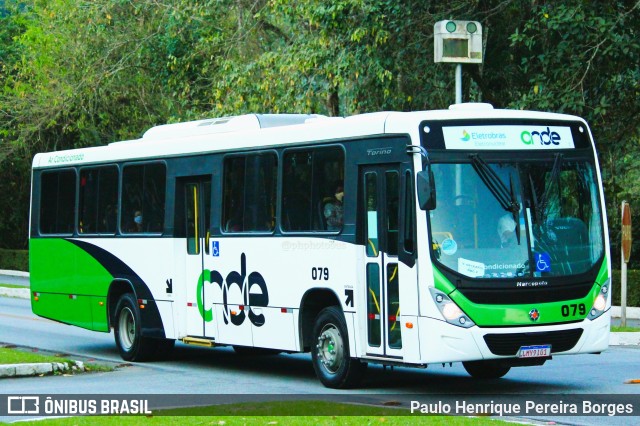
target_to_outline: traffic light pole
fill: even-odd
[[[462,64],[458,64],[456,65],[455,76],[455,86],[456,84],[455,91],[456,89],[455,103],[458,104],[462,103]]]
[[[622,201],[621,208],[622,216],[621,220],[622,224],[621,241],[621,326],[626,328],[627,318],[626,314],[627,300],[627,264],[630,259],[630,254],[632,242],[631,235],[631,217],[630,206],[626,201]]]

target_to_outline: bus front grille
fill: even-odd
[[[491,352],[496,355],[507,356],[515,356],[521,346],[526,346],[551,344],[551,353],[555,353],[567,351],[573,348],[577,343],[583,332],[582,328],[574,329],[544,332],[521,333],[501,334],[488,334],[483,337]]]

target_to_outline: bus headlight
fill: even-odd
[[[457,318],[461,315],[463,314],[459,307],[452,302],[448,302],[444,304],[443,303],[442,312],[443,316],[449,321],[455,320]]]
[[[475,323],[444,293],[434,288],[430,288],[430,291],[437,306],[444,318],[448,323],[465,328],[469,328],[475,325]]]
[[[597,318],[602,315],[605,311],[607,306],[607,302],[610,291],[610,284],[611,280],[609,279],[602,285],[599,293],[595,300],[593,305],[588,315],[588,319],[593,320]]]

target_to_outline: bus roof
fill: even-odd
[[[418,139],[419,123],[425,120],[497,119],[523,119],[583,121],[580,117],[561,114],[531,111],[493,109],[489,104],[459,104],[444,110],[405,112],[381,112],[361,114],[344,118],[305,114],[254,114],[156,126],[150,129],[139,139],[110,143],[110,145],[36,154],[33,161],[33,168],[41,168],[100,163],[127,160],[138,160],[179,156],[210,152],[245,149],[267,148],[305,142],[329,142],[333,140],[388,134],[410,134]]]

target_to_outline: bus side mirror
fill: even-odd
[[[436,208],[436,193],[434,177],[430,167],[417,173],[417,193],[419,205],[422,210],[432,210]]]

